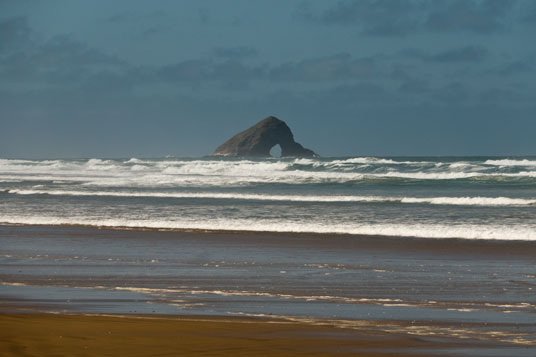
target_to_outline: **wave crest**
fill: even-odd
[[[37,195],[42,194],[64,196],[95,196],[118,197],[148,197],[163,198],[218,199],[272,201],[295,202],[353,202],[358,203],[363,202],[393,202],[415,204],[454,205],[483,206],[527,206],[536,205],[536,199],[500,197],[412,197],[378,196],[334,195],[294,195],[272,194],[252,194],[220,192],[154,192],[88,191],[58,190],[13,189],[6,191],[9,193],[23,195]]]

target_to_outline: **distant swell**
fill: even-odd
[[[485,206],[529,206],[536,205],[536,199],[531,199],[500,197],[404,197],[370,196],[332,195],[281,195],[259,194],[226,193],[204,192],[120,192],[96,191],[36,190],[20,189],[11,189],[7,193],[23,195],[36,195],[41,194],[63,196],[93,196],[116,197],[151,197],[158,198],[223,199],[269,201],[298,202],[380,202],[419,204],[450,205]]]

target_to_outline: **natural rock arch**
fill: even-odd
[[[281,148],[281,157],[313,157],[318,155],[311,150],[305,148],[300,144],[294,141],[293,135],[286,123],[273,116],[269,116],[250,128],[236,135],[218,147],[213,154],[215,156],[237,156],[270,157],[270,150],[275,146],[279,144]]]
[[[279,144],[277,144],[271,148],[269,152],[271,157],[280,158],[282,150]]]

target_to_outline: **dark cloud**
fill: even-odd
[[[379,71],[379,66],[376,59],[371,57],[355,58],[345,53],[331,56],[304,60],[296,62],[289,62],[272,68],[269,75],[272,80],[283,81],[318,81],[343,80],[361,78],[369,78],[378,75]]]
[[[484,102],[497,104],[498,103],[508,103],[515,102],[526,99],[522,94],[507,88],[491,88],[486,90],[479,94],[479,99]]]
[[[78,42],[66,36],[59,36],[51,39],[43,44],[31,47],[23,51],[14,51],[0,58],[0,75],[4,78],[16,82],[34,82],[42,84],[53,83],[76,84],[94,73],[104,70],[122,70],[127,64],[116,57],[105,54],[100,51]]]
[[[219,47],[214,49],[213,52],[215,56],[228,59],[242,59],[251,57],[255,56],[259,53],[255,48],[247,46],[238,46],[234,47]]]
[[[482,34],[488,34],[497,32],[505,29],[507,25],[506,18],[513,8],[515,4],[515,0],[483,0],[479,1],[473,0],[457,0],[448,2],[434,1],[439,8],[431,11],[428,17],[425,25],[427,29],[441,32],[450,31],[467,31]]]
[[[389,77],[394,80],[400,80],[405,81],[413,79],[413,76],[409,73],[415,71],[417,67],[413,64],[409,64],[403,63],[405,64],[397,63],[396,62],[390,67],[392,67],[390,72]],[[400,53],[398,56],[392,56],[396,58],[400,57]]]
[[[163,81],[192,81],[205,80],[211,78],[211,63],[206,60],[188,60],[175,64],[164,66],[157,71]]]
[[[527,3],[527,1],[523,3],[522,10],[521,20],[525,23],[532,24],[536,24],[536,3],[534,3],[534,1],[529,0]]]
[[[479,62],[487,58],[489,54],[488,50],[481,46],[470,45],[467,46],[449,49],[441,52],[431,54],[415,48],[407,49],[403,50],[398,54],[402,57],[417,59],[427,62],[433,62],[446,63],[451,62],[455,63],[460,62],[460,63],[467,62]]]
[[[369,103],[386,101],[390,96],[384,88],[377,84],[369,82],[362,82],[350,85],[341,85],[327,91],[323,95],[325,101],[331,103],[343,103],[352,105],[356,103]]]
[[[515,61],[508,62],[497,66],[487,71],[486,70],[486,74],[490,74],[508,77],[523,74],[529,73],[533,70],[533,66],[524,60],[517,60]]]
[[[0,23],[0,28],[7,30],[2,35],[5,44],[12,43],[0,55],[0,79],[5,83],[16,83],[19,88],[36,84],[41,88],[53,87],[76,88],[89,96],[107,93],[126,93],[136,88],[147,94],[154,87],[164,87],[171,91],[187,93],[202,87],[199,96],[224,95],[227,90],[242,91],[252,88],[264,93],[274,89],[289,90],[298,96],[313,93],[312,97],[349,106],[359,103],[391,103],[411,98],[420,98],[449,103],[461,103],[480,98],[491,98],[492,94],[480,95],[478,83],[471,88],[459,81],[445,85],[440,75],[446,72],[431,72],[447,63],[453,64],[449,68],[450,73],[460,69],[468,70],[467,76],[483,69],[466,64],[486,62],[486,67],[490,67],[493,58],[485,47],[477,45],[456,47],[433,53],[425,52],[419,49],[409,49],[390,55],[377,55],[359,57],[346,53],[304,59],[277,64],[255,64],[257,49],[248,46],[218,47],[209,52],[210,56],[205,58],[196,58],[160,66],[136,67],[131,63],[87,45],[68,36],[56,36],[44,41],[34,41],[35,34],[28,26],[24,18],[13,18]],[[503,76],[514,75],[532,69],[526,61],[513,61],[495,67],[489,73]],[[363,4],[380,4],[385,8],[389,7],[387,2],[364,1]],[[413,1],[401,1],[406,7]],[[490,81],[490,86],[497,85]]]
[[[458,82],[452,82],[438,89],[433,92],[432,97],[442,102],[445,102],[450,104],[464,102],[468,101],[471,97],[471,91],[464,83]]]
[[[260,66],[250,66],[236,60],[226,60],[226,61],[217,63],[213,66],[212,75],[213,79],[222,79],[227,81],[238,80],[247,80],[258,79],[264,77],[265,73],[264,67]]]
[[[428,81],[427,81],[420,79],[411,79],[404,81],[400,86],[398,90],[404,94],[422,94],[427,93],[430,91],[430,87]]]
[[[120,24],[120,23],[131,22],[148,22],[160,21],[164,18],[169,16],[166,12],[159,10],[155,10],[157,11],[148,12],[140,14],[136,14],[131,11],[125,11],[114,14],[103,19],[104,22]]]
[[[487,57],[488,52],[485,48],[478,46],[464,46],[466,47],[457,48],[449,50],[433,55],[428,58],[429,61],[440,62],[476,62],[481,61]]]
[[[222,62],[200,59],[190,60],[171,65],[163,66],[157,70],[158,75],[161,80],[171,82],[194,82],[199,83],[209,81],[224,81],[226,87],[235,89],[242,88],[246,88],[245,82],[252,80],[263,78],[265,75],[265,69],[261,66],[250,66],[236,60],[226,60]]]
[[[126,62],[116,57],[108,55],[83,43],[76,41],[68,36],[56,36],[45,41],[39,41],[35,40],[38,36],[30,29],[25,18],[16,18],[6,20],[0,24],[0,32],[2,37],[0,55],[0,77],[4,84],[16,84],[19,88],[22,84],[45,86],[56,86],[60,85],[70,87],[82,85],[86,81],[97,75],[103,78],[106,74],[116,76],[127,75],[127,71],[130,67]]]
[[[309,6],[303,5],[296,10],[300,17],[309,21],[326,25],[359,26],[364,34],[379,36],[402,36],[424,30],[430,30],[438,32],[469,32],[481,34],[491,34],[505,29],[508,25],[508,16],[514,8],[515,0],[447,0],[443,1],[431,0],[342,0],[320,12],[314,10]]]
[[[19,49],[27,45],[31,42],[33,33],[29,27],[25,18],[23,17],[12,17],[4,20],[0,22],[0,55],[4,54],[9,51]]]
[[[141,32],[141,36],[145,37],[149,37],[156,36],[165,32],[170,29],[166,26],[150,26]]]
[[[199,19],[202,24],[207,24],[210,22],[211,18],[211,14],[209,10],[205,8],[203,8],[198,10],[198,15]]]
[[[0,77],[5,83],[10,82],[19,85],[35,83],[42,87],[53,86],[78,87],[87,90],[101,91],[126,90],[139,85],[161,82],[183,82],[189,85],[218,80],[227,89],[247,88],[247,82],[253,79],[264,78],[266,69],[262,66],[252,66],[242,63],[238,58],[253,55],[257,51],[249,47],[218,48],[216,51],[219,56],[217,60],[199,59],[188,60],[161,67],[137,67],[117,57],[109,55],[84,43],[75,40],[69,36],[56,36],[44,41],[29,41],[36,34],[29,28],[25,18],[13,18],[0,23],[2,42],[0,54]]]
[[[105,18],[104,21],[104,22],[115,23],[120,23],[132,20],[133,16],[132,14],[125,12],[120,12],[122,13],[118,13]]]
[[[33,60],[43,66],[63,66],[72,65],[76,66],[123,65],[126,63],[117,57],[108,55],[99,50],[90,47],[86,44],[77,41],[68,36],[55,36],[37,49],[32,55]]]
[[[397,1],[385,0],[377,0],[351,1],[346,0],[338,2],[334,5],[317,14],[309,7],[303,6],[297,10],[302,18],[327,25],[357,25],[361,26],[364,33],[372,35],[384,36],[403,35],[415,30],[419,23],[419,11],[420,5],[411,0],[401,0]]]

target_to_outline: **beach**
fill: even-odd
[[[371,328],[357,332],[352,330],[322,326],[266,320],[234,319],[210,319],[128,316],[40,315],[0,315],[0,325],[3,331],[0,346],[2,353],[16,355],[124,355],[135,356],[168,354],[173,355],[234,355],[238,356],[259,355],[279,356],[290,355],[309,355],[318,356],[331,354],[348,355],[403,356],[412,354],[400,352],[400,350],[424,352],[446,346],[447,342],[429,341],[401,334],[386,334]],[[454,345],[460,349],[474,347],[475,341],[460,342]],[[504,347],[499,344],[493,347]]]
[[[198,354],[273,355],[297,354],[320,355],[361,353],[365,355],[533,355],[536,344],[535,299],[532,289],[536,287],[534,269],[536,246],[535,242],[426,239],[370,236],[243,232],[111,229],[79,226],[47,226],[3,225],[0,229],[2,251],[0,275],[0,298],[2,351],[26,351],[27,355],[79,353],[83,355],[116,353],[126,346],[123,355],[142,355],[184,351]],[[117,331],[110,337],[106,331]]]
[[[389,356],[536,357],[536,77],[533,38],[536,33],[536,0],[438,0],[236,1],[52,1],[0,1],[0,356]]]
[[[56,355],[101,356],[192,355],[276,356],[297,355],[318,356],[335,355],[388,356],[403,356],[439,354],[443,351],[465,351],[472,348],[495,350],[496,355],[516,351],[506,344],[494,343],[487,344],[472,340],[427,339],[401,333],[386,333],[372,326],[364,326],[359,330],[333,327],[328,323],[322,326],[276,320],[233,318],[203,318],[128,316],[106,316],[31,314],[0,314],[1,335],[0,348],[3,355],[20,355],[33,356]]]

